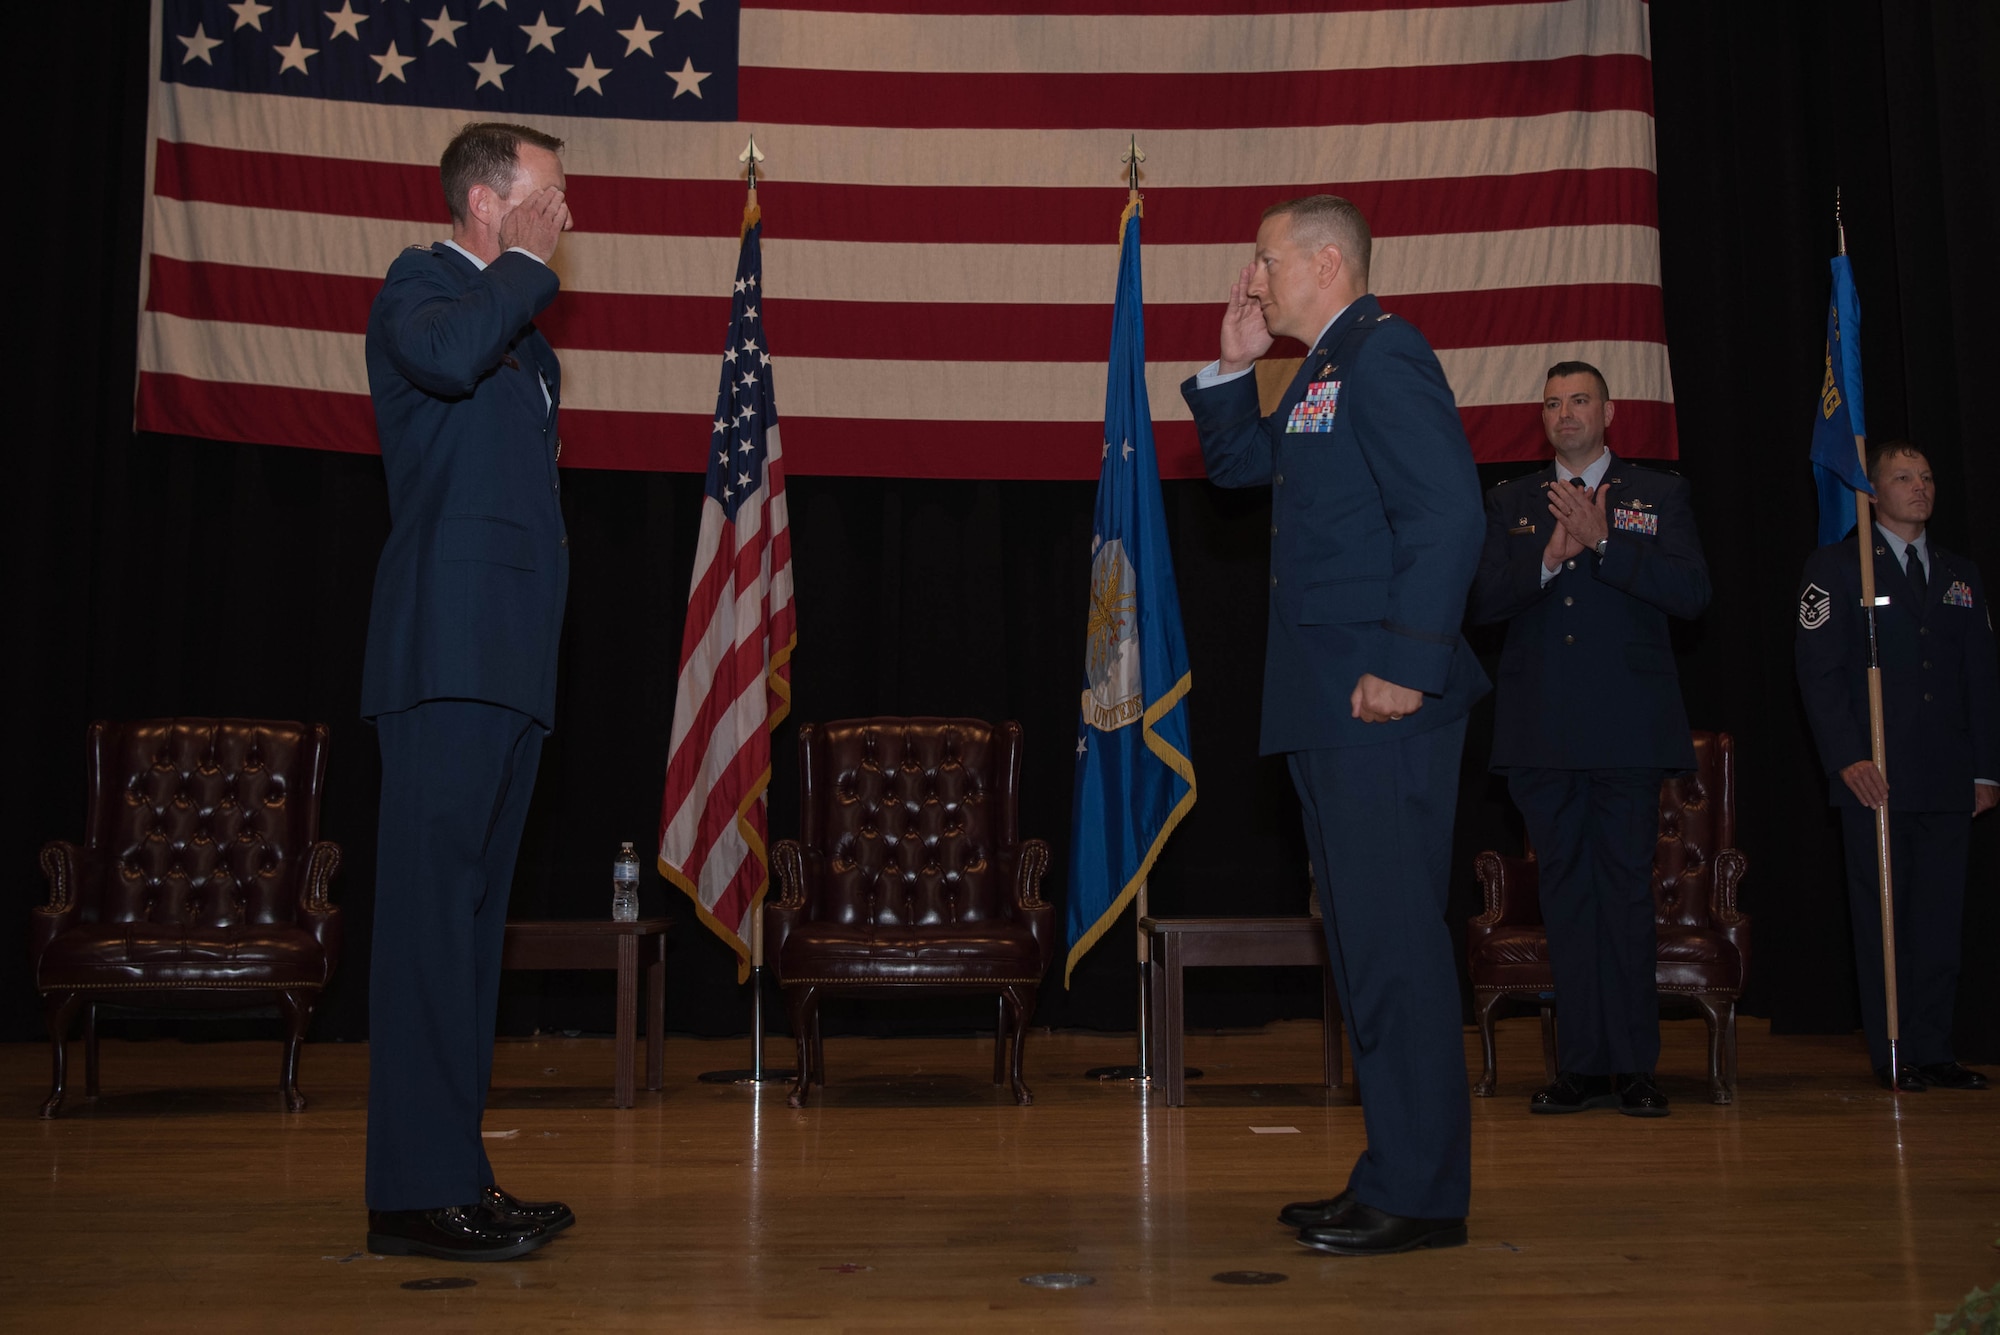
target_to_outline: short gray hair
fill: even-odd
[[[1276,216],[1290,217],[1296,235],[1315,250],[1329,243],[1337,246],[1346,262],[1355,268],[1365,290],[1368,284],[1372,244],[1371,229],[1361,210],[1349,200],[1329,193],[1282,201],[1267,208],[1261,217],[1266,220]]]
[[[455,223],[466,222],[469,190],[474,184],[484,184],[504,198],[512,189],[518,170],[518,148],[523,143],[560,153],[565,141],[521,124],[475,122],[465,125],[446,147],[440,163],[441,181],[450,215]]]

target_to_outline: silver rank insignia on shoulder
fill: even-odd
[[[1386,312],[1379,315],[1376,319],[1377,323],[1385,322],[1393,318],[1392,314]]]
[[[1814,584],[1809,584],[1800,596],[1798,618],[1801,628],[1814,631],[1825,625],[1830,617],[1832,602],[1829,592]]]

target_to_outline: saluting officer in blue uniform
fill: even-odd
[[[1541,418],[1556,455],[1548,467],[1488,492],[1485,545],[1472,598],[1474,622],[1508,622],[1497,687],[1492,770],[1506,776],[1538,861],[1540,898],[1560,1018],[1557,1080],[1531,1096],[1531,1111],[1557,1114],[1613,1105],[1634,1116],[1666,1116],[1669,1104],[1652,1079],[1659,1051],[1655,911],[1651,888],[1661,780],[1694,767],[1694,752],[1669,638],[1668,618],[1695,618],[1712,592],[1683,478],[1618,459],[1603,444],[1616,410],[1599,370],[1574,360],[1549,368]]]
[[[1979,571],[1969,559],[1944,550],[1926,534],[1935,499],[1935,483],[1925,455],[1899,440],[1870,448],[1867,474],[1876,494],[1873,551],[1877,656],[1881,671],[1887,776],[1873,763],[1868,699],[1866,621],[1861,602],[1858,536],[1817,549],[1806,562],[1799,599],[1795,651],[1798,680],[1834,804],[1840,812],[1862,1014],[1872,1065],[1884,1086],[1913,1094],[1929,1088],[1985,1089],[1988,1079],[1956,1062],[1951,1045],[1971,820],[2000,803],[2000,678],[1991,613]],[[1888,807],[1898,989],[1899,1069],[1890,1070],[1874,811]]]
[[[1301,802],[1338,995],[1355,1051],[1368,1143],[1338,1196],[1286,1206],[1280,1215],[1306,1245],[1339,1254],[1366,1255],[1463,1244],[1469,1189],[1469,1110],[1455,949],[1444,919],[1455,802],[1467,710],[1489,685],[1459,630],[1480,544],[1478,477],[1447,380],[1424,336],[1368,296],[1370,230],[1358,208],[1337,196],[1316,196],[1275,205],[1264,214],[1253,262],[1238,275],[1221,328],[1221,358],[1181,386],[1198,428],[1209,479],[1225,487],[1272,487],[1271,582],[1261,752],[1286,754]],[[1281,334],[1302,340],[1309,355],[1273,414],[1262,417],[1252,365]]]
[[[391,529],[377,567],[363,674],[361,712],[376,723],[383,764],[370,991],[370,1080],[367,1135],[368,1247],[372,1252],[500,1261],[534,1249],[574,1219],[560,1202],[522,1203],[497,1186],[479,1131],[491,1070],[503,933],[515,862],[544,737],[553,722],[556,658],[570,564],[557,487],[559,363],[533,322],[560,287],[548,263],[570,221],[558,139],[518,125],[468,124],[444,151],[441,170],[453,239],[407,250],[393,263],[367,323],[366,360],[389,492]]]

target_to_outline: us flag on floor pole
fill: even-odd
[[[702,920],[739,956],[739,980],[748,974],[752,925],[768,887],[766,792],[771,774],[770,732],[790,709],[790,655],[796,640],[786,501],[770,354],[760,313],[763,302],[759,212],[753,184],[744,220],[707,463],[702,521],[688,599],[661,818],[659,865],[663,874],[691,897]]]

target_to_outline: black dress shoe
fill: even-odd
[[[381,1255],[421,1255],[457,1261],[501,1261],[513,1259],[541,1247],[550,1236],[531,1221],[498,1215],[482,1203],[425,1210],[370,1211],[366,1245],[369,1252]]]
[[[1324,1226],[1355,1202],[1351,1191],[1344,1191],[1335,1197],[1327,1200],[1296,1202],[1285,1205],[1277,1216],[1281,1224],[1294,1229],[1301,1229]]]
[[[490,1185],[482,1190],[481,1203],[497,1214],[525,1220],[536,1225],[546,1234],[551,1235],[561,1232],[575,1223],[575,1216],[566,1204],[554,1201],[544,1202],[528,1202],[520,1200],[496,1185]]]
[[[1619,1111],[1630,1116],[1655,1118],[1669,1115],[1669,1101],[1653,1082],[1652,1073],[1628,1073],[1618,1078]]]
[[[1882,1087],[1899,1092],[1925,1092],[1929,1086],[1916,1068],[1907,1065],[1899,1066],[1892,1077],[1890,1069],[1887,1065],[1875,1067],[1875,1076]]]
[[[1955,1061],[1917,1066],[1916,1072],[1927,1085],[1956,1090],[1984,1090],[1990,1086],[1987,1076],[1968,1068]]]
[[[1385,1255],[1420,1249],[1462,1246],[1468,1241],[1464,1219],[1430,1219],[1402,1217],[1356,1202],[1328,1224],[1302,1229],[1297,1239],[1302,1245],[1331,1254],[1349,1256]]]
[[[1530,1112],[1541,1114],[1573,1113],[1595,1108],[1616,1106],[1620,1100],[1610,1075],[1587,1075],[1563,1071],[1554,1083],[1544,1087],[1531,1096]]]

